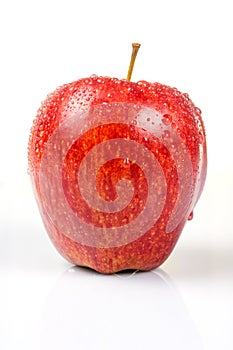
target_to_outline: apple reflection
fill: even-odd
[[[128,271],[109,276],[99,274],[94,271],[84,268],[72,267],[65,272],[56,283],[50,292],[44,306],[41,328],[41,349],[48,349],[140,349],[202,349],[200,337],[182,299],[173,283],[165,272],[160,269],[148,272],[138,272]]]

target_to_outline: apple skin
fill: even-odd
[[[159,83],[133,82],[106,77],[91,76],[57,88],[42,104],[32,126],[28,149],[29,169],[38,206],[47,232],[54,245],[64,258],[77,265],[89,267],[103,273],[108,274],[127,269],[150,270],[159,266],[166,260],[172,251],[188,219],[192,218],[193,210],[202,192],[206,176],[207,162],[206,141],[205,132],[200,109],[195,106],[187,94],[183,94],[176,89]]]

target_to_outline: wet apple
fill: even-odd
[[[195,106],[188,95],[166,85],[144,81],[130,82],[134,60],[140,44],[133,44],[133,52],[127,79],[93,76],[75,81],[60,87],[48,96],[39,109],[31,130],[28,150],[29,168],[35,194],[44,224],[50,238],[57,249],[65,258],[77,265],[90,267],[102,273],[110,273],[127,269],[149,270],[160,266],[171,253],[188,219],[192,218],[194,208],[201,194],[206,176],[207,160],[205,131],[200,109]]]

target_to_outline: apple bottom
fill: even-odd
[[[58,231],[54,225],[52,225],[44,220],[44,224],[50,238],[57,250],[65,259],[78,266],[82,266],[91,268],[103,274],[110,274],[125,270],[132,269],[144,271],[148,271],[158,267],[169,257],[183,229],[185,222],[180,223],[174,231],[168,234],[161,231],[155,232],[154,233],[153,228],[137,240],[123,246],[111,248],[99,248],[83,245],[60,233]]]

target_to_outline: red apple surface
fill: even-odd
[[[193,210],[200,196],[205,182],[207,162],[205,133],[200,109],[195,106],[187,94],[183,94],[176,89],[159,83],[135,82],[106,77],[91,76],[62,86],[48,96],[39,109],[31,131],[28,150],[29,168],[37,201],[44,224],[50,238],[57,249],[65,258],[76,265],[87,266],[103,273],[111,273],[127,269],[149,270],[157,267],[165,261],[172,251],[187,220],[192,218]]]

